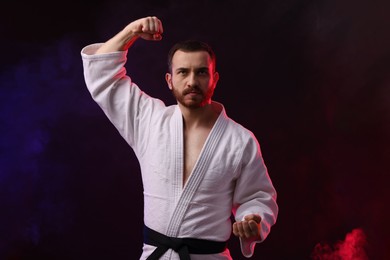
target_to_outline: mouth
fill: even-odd
[[[196,90],[189,90],[191,91],[187,91],[183,94],[186,95],[201,95],[202,93],[200,91]]]
[[[187,96],[191,98],[195,98],[196,97],[201,96],[201,93],[197,92],[190,92],[185,95],[186,96]]]

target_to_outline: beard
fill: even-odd
[[[213,88],[209,88],[208,91],[204,92],[196,86],[184,89],[184,90],[180,92],[175,86],[172,86],[172,93],[178,103],[187,108],[194,109],[200,108],[204,106],[209,103],[213,94]],[[189,95],[194,95],[192,94],[197,94],[195,95],[190,97]]]

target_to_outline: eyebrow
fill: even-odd
[[[207,71],[210,69],[207,67],[200,67],[195,69],[197,70],[195,71]],[[180,71],[184,71],[182,70],[187,71],[190,69],[185,67],[184,67],[180,67],[176,69],[175,72]]]

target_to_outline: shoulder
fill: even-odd
[[[246,139],[252,139],[257,140],[257,139],[253,132],[249,129],[240,123],[234,120],[226,115],[225,118],[228,122],[228,129],[235,135],[241,136]]]
[[[217,103],[222,106],[222,110],[220,115],[220,119],[224,121],[224,124],[226,124],[226,128],[225,130],[224,137],[232,138],[235,142],[240,143],[244,145],[249,143],[258,144],[258,141],[254,133],[249,129],[242,124],[236,121],[228,116],[224,107],[221,103]]]

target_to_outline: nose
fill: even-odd
[[[190,73],[188,77],[187,84],[188,86],[193,87],[198,85],[198,81],[195,73],[193,72],[191,73]]]

